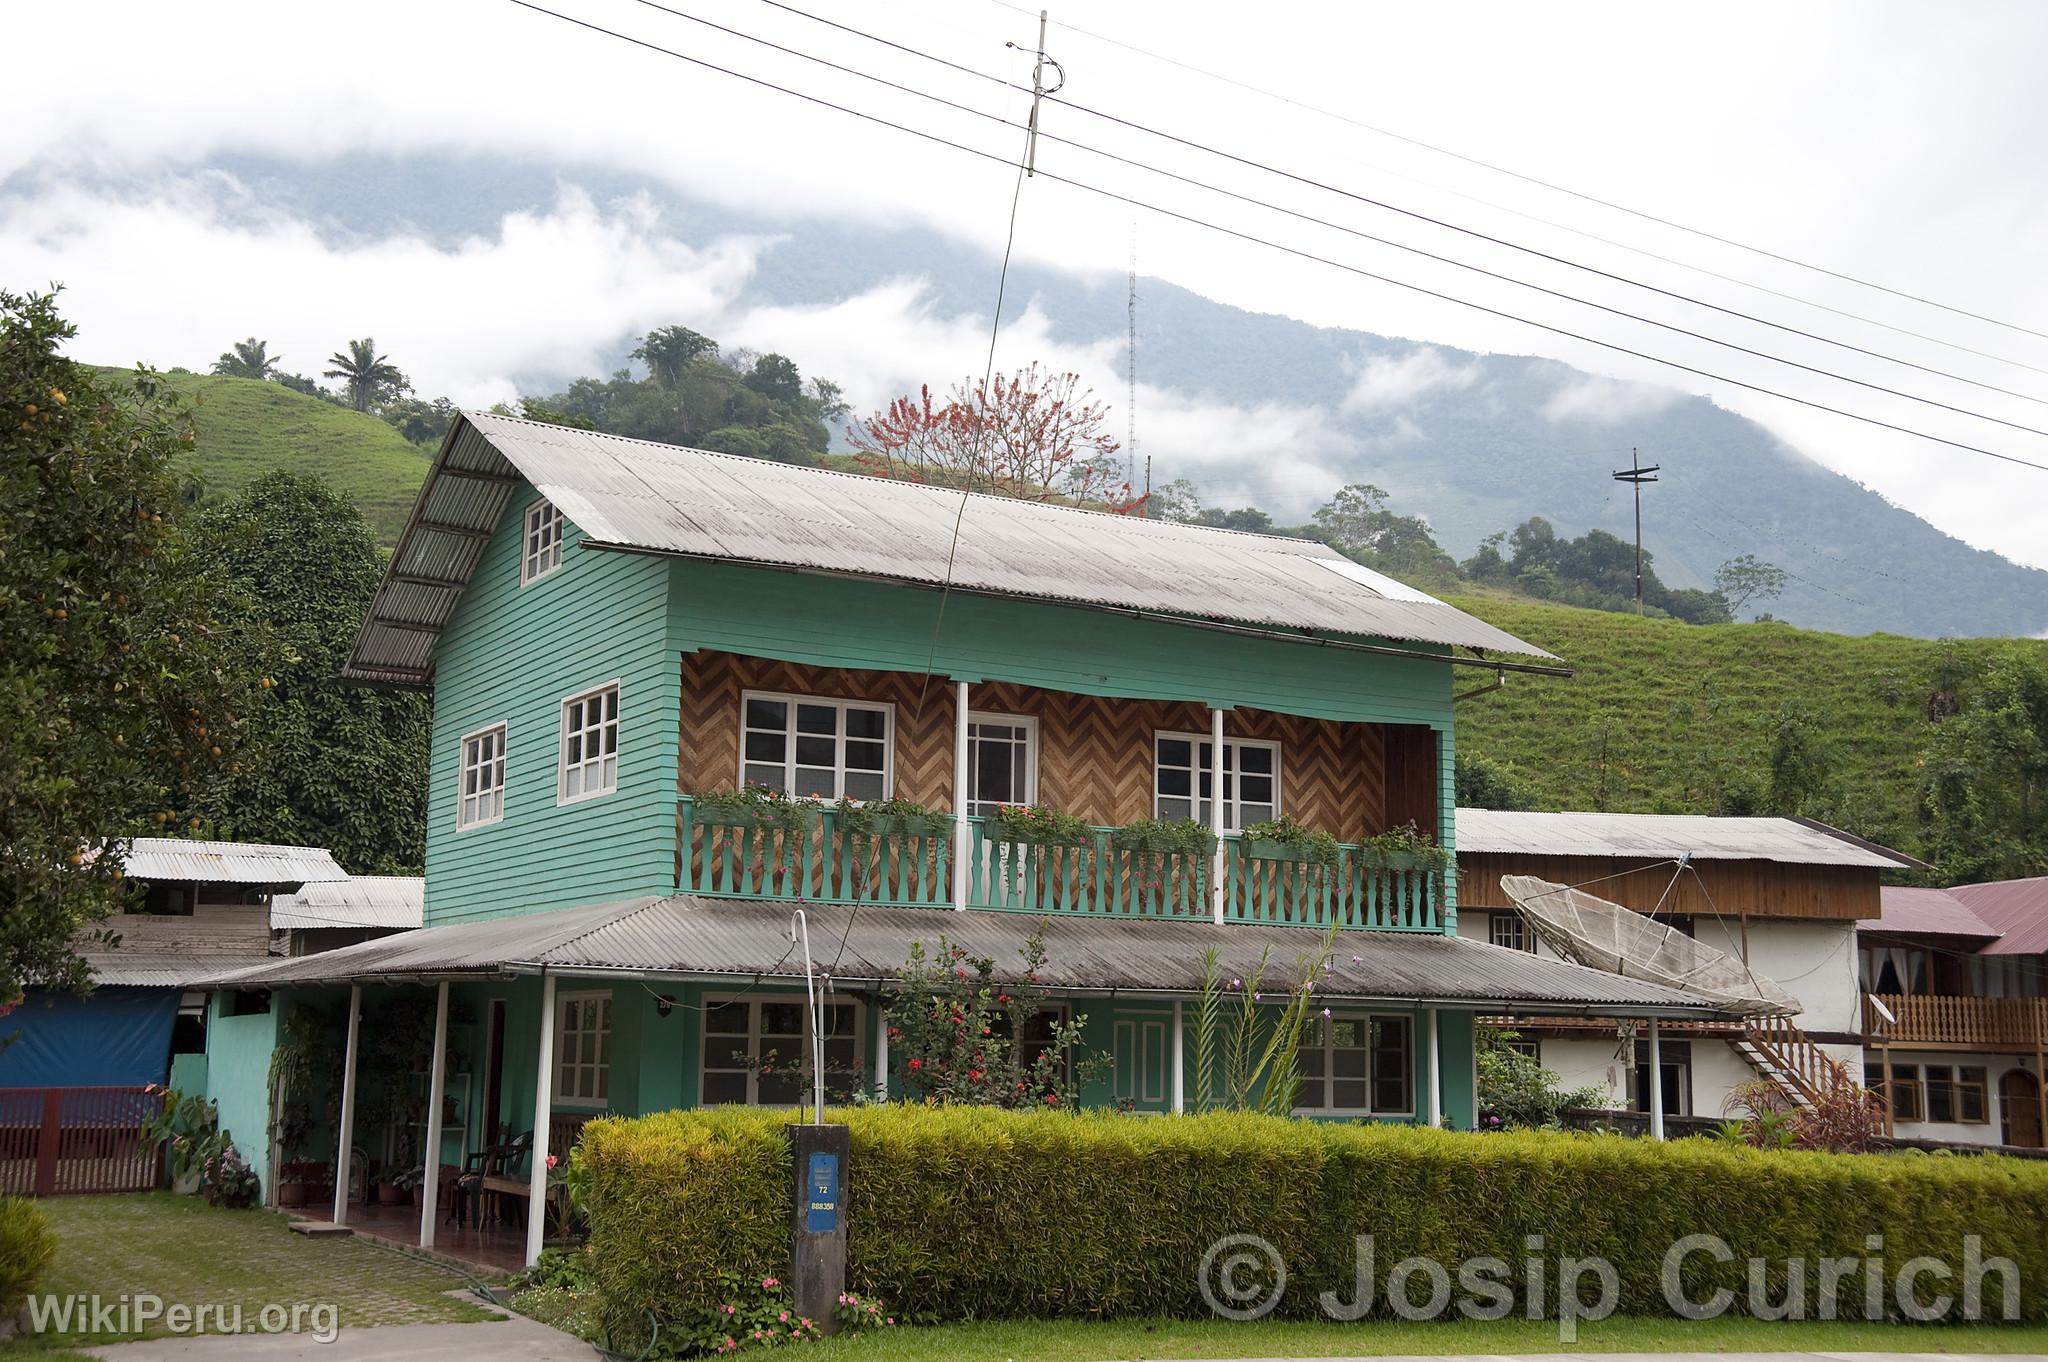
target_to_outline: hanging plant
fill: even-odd
[[[705,826],[766,829],[779,829],[789,838],[806,835],[824,806],[817,800],[792,796],[754,783],[736,790],[698,793],[691,796],[694,820]]]
[[[1422,831],[1413,819],[1406,825],[1377,834],[1365,840],[1363,847],[1365,864],[1374,868],[1397,869],[1422,869],[1437,873],[1447,870],[1454,859],[1449,850],[1436,844],[1431,834]]]
[[[1331,834],[1299,823],[1290,816],[1283,815],[1276,819],[1253,824],[1245,829],[1243,835],[1246,854],[1256,859],[1300,862],[1326,866],[1335,864],[1339,844]]]
[[[1191,819],[1167,820],[1139,819],[1115,829],[1111,838],[1113,847],[1120,852],[1206,859],[1216,851],[1217,838],[1212,829]]]
[[[934,811],[913,800],[895,798],[857,802],[842,798],[833,807],[837,826],[844,833],[875,837],[931,838],[948,834],[954,821],[953,815]]]
[[[1044,805],[1017,806],[1005,805],[998,808],[990,820],[995,839],[1002,842],[1060,846],[1082,846],[1093,841],[1093,828],[1079,817]]]

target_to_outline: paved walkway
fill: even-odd
[[[493,1362],[600,1362],[600,1354],[579,1339],[508,1311],[504,1319],[464,1324],[401,1325],[382,1327],[343,1329],[332,1342],[322,1344],[309,1334],[210,1335],[140,1341],[83,1350],[113,1362],[311,1362],[466,1362],[487,1354]]]

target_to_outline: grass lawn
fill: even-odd
[[[263,1210],[231,1211],[210,1208],[199,1198],[152,1194],[52,1198],[40,1202],[59,1237],[58,1255],[37,1294],[117,1296],[148,1292],[171,1304],[241,1307],[244,1326],[253,1328],[264,1305],[337,1305],[340,1327],[494,1320],[496,1316],[476,1305],[442,1294],[468,1284],[458,1272],[353,1238],[318,1240],[290,1233],[282,1216]],[[86,1328],[21,1339],[15,1353],[107,1343],[165,1333],[161,1326],[135,1333],[95,1333]]]
[[[1988,1353],[2048,1354],[2048,1326],[1920,1326],[1856,1323],[1768,1323],[1739,1317],[1703,1322],[1635,1317],[1581,1323],[1576,1343],[1560,1343],[1555,1322],[1462,1320],[1418,1323],[1376,1320],[1350,1324],[1297,1321],[1236,1323],[1222,1321],[1010,1322],[889,1329],[805,1349],[814,1362],[1111,1362],[1118,1359],[1308,1358],[1347,1355],[1646,1352],[1675,1351]]]

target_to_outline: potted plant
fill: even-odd
[[[423,1204],[424,1184],[424,1166],[416,1166],[393,1174],[389,1181],[391,1186],[403,1193],[415,1207]]]
[[[1284,815],[1276,819],[1252,824],[1243,833],[1245,854],[1254,859],[1291,862],[1327,866],[1336,862],[1338,845],[1332,834],[1300,824],[1290,816]]]
[[[310,1203],[312,1190],[305,1173],[296,1165],[292,1165],[280,1175],[277,1200],[279,1206],[290,1207],[302,1206]]]
[[[406,1172],[387,1169],[379,1177],[376,1183],[376,1203],[383,1206],[399,1206],[407,1204],[411,1199],[409,1185],[403,1180],[411,1176]]]
[[[1422,869],[1441,874],[1451,864],[1452,854],[1446,849],[1437,845],[1431,835],[1422,831],[1414,820],[1410,820],[1406,825],[1374,835],[1362,844],[1367,864],[1386,869],[1403,870]]]
[[[1140,819],[1117,828],[1111,834],[1112,846],[1120,852],[1200,859],[1212,856],[1217,846],[1217,838],[1213,830],[1191,819],[1166,820]]]
[[[838,827],[844,832],[865,836],[884,837],[926,838],[942,836],[949,832],[954,821],[952,815],[934,811],[913,800],[895,798],[858,802],[842,798],[833,806]]]
[[[823,806],[817,800],[797,797],[756,784],[749,784],[736,791],[712,791],[692,795],[693,819],[704,826],[780,831],[789,839],[802,837],[809,832]]]
[[[1077,816],[1043,805],[1018,806],[1004,805],[998,807],[989,823],[995,840],[1008,843],[1076,847],[1089,844],[1093,839],[1093,828]]]

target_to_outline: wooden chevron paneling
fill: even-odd
[[[945,678],[934,678],[927,690],[917,674],[820,668],[716,652],[685,654],[682,678],[682,789],[731,789],[737,778],[741,692],[754,689],[891,703],[895,708],[895,794],[937,807],[951,806],[953,687]],[[1094,823],[1114,825],[1152,814],[1154,734],[1159,731],[1207,733],[1210,712],[1200,704],[1098,697],[988,681],[971,688],[970,705],[977,712],[1037,718],[1040,732],[1039,798]],[[1387,827],[1389,731],[1381,725],[1341,723],[1262,711],[1240,710],[1225,715],[1228,734],[1281,742],[1282,808],[1301,820],[1351,842]]]

